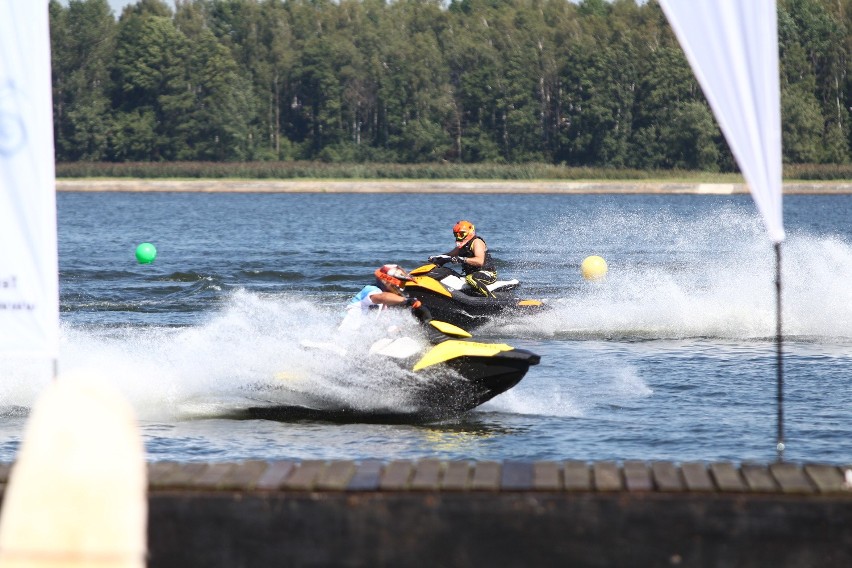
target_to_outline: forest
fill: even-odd
[[[50,0],[56,162],[274,162],[308,160],[324,163],[449,164],[545,164],[574,167],[735,172],[732,156],[676,39],[657,1],[615,0],[223,0],[140,0],[114,15],[106,0]],[[844,165],[852,162],[852,37],[852,0],[778,0],[784,164]]]

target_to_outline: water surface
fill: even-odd
[[[633,459],[767,461],[775,459],[776,405],[774,253],[750,196],[642,195],[526,195],[67,193],[58,194],[61,327],[60,373],[79,369],[106,374],[129,400],[140,419],[149,460],[337,459],[618,460]],[[306,378],[309,393],[356,405],[405,404],[405,382],[387,365],[368,366],[363,355],[373,334],[342,340],[335,335],[343,303],[369,281],[375,267],[390,261],[411,268],[452,247],[451,226],[462,217],[474,222],[498,260],[501,276],[520,278],[523,296],[546,299],[552,309],[539,317],[495,322],[479,331],[478,338],[533,350],[543,357],[516,388],[458,419],[428,424],[342,424],[314,421],[237,420],[232,417],[254,399],[278,396],[270,386],[281,371]],[[849,226],[852,196],[792,196],[785,197],[784,291],[786,459],[793,462],[852,463],[852,380],[849,373],[852,338],[852,231]],[[5,362],[0,390],[0,461],[15,458],[28,410],[51,378],[43,363]],[[592,253],[605,257],[611,271],[602,284],[583,281],[578,266]],[[348,356],[334,357],[304,347],[305,340],[344,341]],[[153,265],[138,265],[133,255],[137,243],[154,242],[159,254]],[[399,313],[399,325],[411,323]]]

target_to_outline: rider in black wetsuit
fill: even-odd
[[[476,235],[474,225],[468,221],[461,220],[452,228],[457,244],[455,248],[447,253],[455,263],[460,263],[465,274],[467,283],[480,294],[487,297],[495,297],[487,288],[487,285],[494,283],[497,279],[496,267],[485,242],[482,238]]]

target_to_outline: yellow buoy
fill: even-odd
[[[593,255],[584,259],[581,265],[581,270],[583,277],[587,280],[601,280],[606,276],[608,269],[606,261],[601,256]]]

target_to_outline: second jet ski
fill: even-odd
[[[542,300],[519,298],[513,291],[520,285],[518,280],[499,280],[486,287],[494,297],[487,297],[480,295],[469,286],[462,275],[443,265],[450,258],[444,255],[429,258],[432,261],[409,272],[413,280],[405,283],[405,292],[408,296],[419,299],[430,311],[435,319],[443,321],[468,329],[473,329],[490,321],[495,317],[501,315],[527,315],[536,313],[546,308]]]

